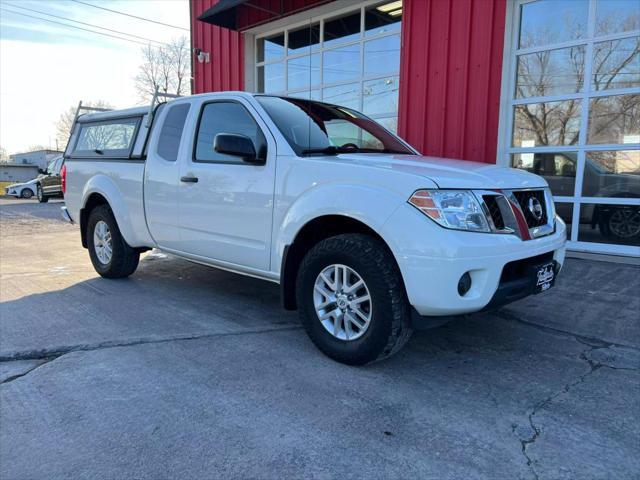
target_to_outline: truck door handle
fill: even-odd
[[[198,182],[198,178],[197,177],[187,176],[182,176],[180,179],[181,182],[188,183],[196,183]]]

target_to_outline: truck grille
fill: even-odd
[[[545,195],[543,190],[525,190],[523,191],[513,191],[513,194],[519,205],[529,228],[533,228],[542,226],[548,223],[547,212],[547,207],[545,199]],[[530,208],[530,202],[537,200],[541,206],[542,210],[542,214],[540,218],[536,218],[536,217]]]
[[[496,195],[484,195],[483,199],[486,205],[494,225],[497,230],[504,230],[505,226],[504,220],[498,204]]]

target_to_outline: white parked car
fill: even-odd
[[[159,105],[148,128],[149,110],[141,108],[81,115],[74,129],[62,174],[66,205],[62,215],[79,224],[82,241],[98,274],[110,278],[126,277],[136,270],[140,253],[154,247],[195,262],[279,283],[285,309],[298,309],[301,321],[313,342],[330,357],[349,364],[362,364],[390,356],[404,345],[414,328],[439,324],[454,316],[496,307],[551,288],[565,258],[566,225],[557,217],[546,180],[528,172],[479,163],[426,157],[375,122],[352,109],[307,100],[234,92],[190,96]]]
[[[37,194],[37,179],[34,179],[24,183],[18,183],[10,185],[5,188],[5,194],[11,196],[28,199],[31,198]]]

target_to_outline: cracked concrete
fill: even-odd
[[[404,351],[388,361],[360,369],[337,364],[316,351],[297,324],[295,315],[280,310],[277,286],[194,265],[163,255],[146,256],[139,271],[126,282],[97,279],[79,242],[77,230],[57,221],[57,206],[8,201],[0,209],[0,382],[0,478],[280,478],[587,479],[636,479],[640,466],[640,336],[636,293],[640,286],[639,267],[570,260],[555,289],[541,296],[528,298],[493,314],[477,315],[430,331],[417,333]]]
[[[625,370],[636,371],[640,369],[640,350],[616,346],[602,342],[598,342],[594,345],[590,345],[580,336],[573,336],[579,342],[590,346],[579,354],[579,358],[585,362],[589,369],[572,382],[566,384],[560,389],[534,405],[528,415],[529,429],[525,429],[517,424],[513,425],[513,431],[520,440],[523,454],[534,478],[539,479],[540,477],[536,469],[537,460],[532,459],[527,451],[529,446],[535,443],[542,433],[541,428],[536,425],[534,418],[539,411],[545,409],[560,396],[569,393],[571,389],[586,381],[588,377],[601,368],[609,368],[617,370]]]

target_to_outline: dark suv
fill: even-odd
[[[63,195],[61,178],[60,174],[64,160],[63,156],[60,156],[50,162],[45,172],[44,172],[37,177],[37,197],[39,202],[43,203],[47,202],[49,198],[62,198]]]

